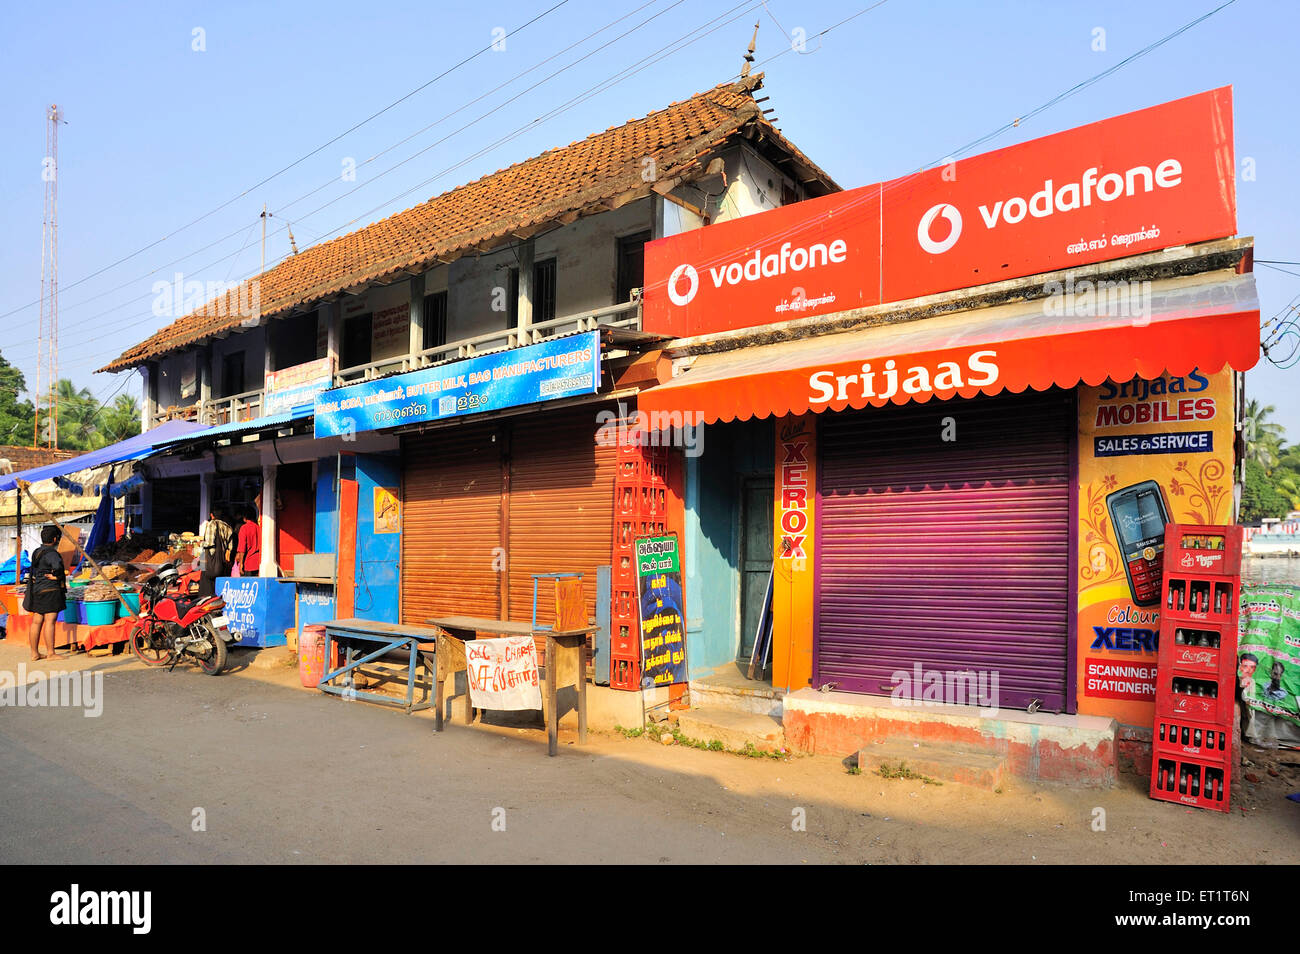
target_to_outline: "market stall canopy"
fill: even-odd
[[[1035,300],[716,353],[698,355],[690,368],[668,383],[640,392],[638,406],[657,430],[679,425],[687,414],[693,424],[950,398],[1090,384],[1188,373],[1197,368],[1209,374],[1227,365],[1241,372],[1253,367],[1259,359],[1259,306],[1252,274],[1224,278],[1221,273],[1154,282],[1116,282],[1122,288],[1080,293],[1083,286]]]
[[[281,429],[295,422],[312,417],[314,409],[314,404],[303,404],[295,407],[288,411],[244,421],[236,421],[199,429],[172,437],[160,443],[160,447],[165,445],[167,450],[175,450],[179,445],[211,442],[265,431]]]
[[[156,453],[159,445],[186,433],[201,429],[201,425],[189,421],[176,420],[166,422],[144,433],[84,454],[51,464],[11,474],[0,476],[0,491],[16,490],[19,481],[34,482],[61,477],[104,465],[142,459]]]

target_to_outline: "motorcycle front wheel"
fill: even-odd
[[[142,622],[135,625],[130,632],[129,639],[131,649],[136,657],[148,667],[161,667],[171,662],[172,656],[171,650],[165,647],[165,635],[161,625],[151,625]]]
[[[226,665],[228,654],[227,645],[220,637],[213,626],[204,624],[205,635],[212,647],[206,655],[202,656],[194,655],[195,660],[202,672],[211,676],[219,675]]]

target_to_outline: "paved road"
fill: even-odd
[[[89,719],[78,709],[0,708],[0,860],[6,862],[432,862],[593,861],[666,862],[843,860],[834,844],[790,831],[790,809],[726,791],[715,778],[654,764],[662,754],[647,741],[595,736],[586,748],[563,744],[559,757],[546,758],[543,732],[453,727],[437,736],[430,719],[311,693],[237,673],[207,678],[196,671],[150,672],[122,657],[88,661],[73,666],[104,672],[103,714]],[[676,753],[690,763],[746,760],[693,751]],[[0,669],[13,669],[23,657],[11,650],[0,655]],[[196,808],[206,814],[206,831],[192,831]],[[492,828],[503,816],[505,832]]]
[[[244,671],[211,678],[190,669],[170,673],[145,669],[128,657],[76,658],[59,667],[104,673],[102,716],[90,719],[74,708],[0,708],[0,863],[354,863],[387,862],[875,863],[922,862],[1116,863],[1297,862],[1300,813],[1284,796],[1294,781],[1266,777],[1241,810],[1225,818],[1148,800],[1141,780],[1125,778],[1116,789],[1012,788],[1003,794],[850,774],[833,758],[755,759],[597,733],[581,748],[562,732],[559,757],[547,758],[542,731],[455,726],[435,735],[431,719],[301,690],[292,671]],[[0,680],[27,658],[24,649],[0,640]],[[194,830],[195,809],[202,809],[206,830]],[[791,825],[801,815],[806,831]]]

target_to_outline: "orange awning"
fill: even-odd
[[[947,398],[1101,383],[1192,372],[1215,373],[1226,364],[1241,372],[1255,366],[1259,356],[1259,307],[1252,275],[1222,277],[1222,273],[1146,283],[1125,282],[1120,293],[1113,288],[1089,295],[1059,295],[1031,301],[697,356],[690,367],[670,382],[641,392],[637,402],[641,411],[691,413],[704,423]]]

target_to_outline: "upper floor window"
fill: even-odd
[[[644,247],[652,235],[648,230],[627,236],[618,239],[617,258],[617,283],[615,304],[630,301],[632,289],[643,287],[644,281]]]
[[[341,368],[350,368],[371,363],[372,357],[372,315],[368,313],[350,317],[344,320],[341,347],[340,362]]]
[[[445,345],[447,341],[447,307],[448,295],[445,290],[424,296],[423,315],[424,323],[422,348],[426,350]]]
[[[556,260],[553,258],[534,263],[533,274],[532,305],[532,320],[534,324],[551,320],[556,317],[556,295],[557,275]],[[518,323],[519,271],[518,267],[511,267],[510,272],[510,295],[509,326],[514,328]]]
[[[241,350],[226,354],[222,358],[221,392],[220,396],[227,397],[245,392],[245,352]]]

